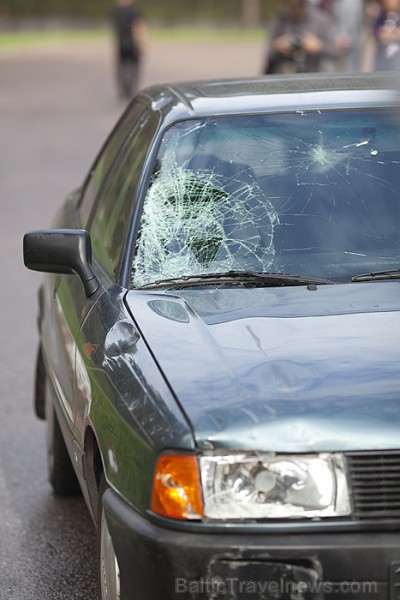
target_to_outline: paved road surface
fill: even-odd
[[[36,292],[41,276],[27,271],[22,265],[21,242],[24,230],[49,226],[52,217],[66,193],[80,183],[96,151],[124,107],[116,98],[113,83],[112,53],[108,43],[94,42],[87,44],[54,45],[22,53],[14,51],[0,54],[0,259],[1,263],[0,314],[1,333],[0,364],[0,600],[92,600],[96,599],[95,566],[95,534],[82,499],[61,499],[54,496],[46,480],[45,425],[33,416],[32,403],[33,367],[37,336],[35,328]],[[175,44],[159,42],[148,48],[141,85],[170,80],[258,74],[262,60],[262,45],[253,42],[231,43],[210,43]]]

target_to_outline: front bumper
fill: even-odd
[[[400,600],[400,531],[373,532],[361,531],[355,533],[343,532],[305,533],[267,533],[263,530],[256,533],[242,533],[227,526],[225,533],[174,530],[159,526],[137,514],[112,491],[108,489],[103,498],[109,527],[121,572],[122,600],[262,600],[266,599],[299,600],[318,600],[348,597],[353,599]]]

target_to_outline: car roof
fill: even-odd
[[[398,106],[400,97],[394,74],[367,74],[325,75],[319,74],[303,75],[273,76],[255,78],[184,82],[153,86],[143,90],[141,94],[142,99],[150,105],[153,111],[159,112],[165,124],[181,119],[222,115],[261,113],[343,108],[366,108],[370,106]]]

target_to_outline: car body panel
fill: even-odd
[[[52,386],[53,392],[57,395],[59,407],[70,432],[74,436],[75,409],[74,405],[75,391],[75,379],[76,343],[82,323],[90,306],[79,278],[74,275],[63,276],[58,274],[47,276],[44,281],[39,319],[39,327],[41,334],[41,339],[47,370]],[[63,208],[57,215],[55,221],[56,226],[62,224],[67,227],[72,227],[74,223],[74,207],[78,196],[74,196],[74,202],[69,198]],[[72,444],[68,444],[69,449],[72,455]]]
[[[94,304],[83,324],[77,343],[75,410],[75,435],[80,447],[84,449],[87,426],[93,429],[100,448],[104,469],[110,484],[139,509],[145,511],[149,504],[153,466],[157,456],[166,448],[194,450],[194,442],[191,429],[180,409],[167,383],[160,373],[152,355],[124,303],[125,290],[114,286],[103,293]]]
[[[350,75],[340,75],[330,74],[329,78],[318,74],[287,77],[275,77],[269,78],[234,80],[207,82],[191,82],[163,86],[155,85],[145,90],[146,97],[151,99],[154,109],[160,110],[164,130],[173,122],[185,119],[220,115],[271,113],[293,111],[328,109],[339,109],[345,107],[399,106],[398,80],[387,74],[358,76],[355,86],[355,78]]]
[[[399,426],[400,352],[400,283],[385,282],[381,285],[372,284],[326,285],[310,291],[307,287],[265,288],[254,290],[202,289],[168,292],[160,296],[130,291],[127,301],[143,335],[154,351],[156,359],[191,421],[199,447],[209,443],[215,448],[256,449],[261,451],[300,452],[389,449],[397,447]]]

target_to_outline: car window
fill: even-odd
[[[112,276],[118,263],[134,199],[136,195],[138,184],[150,143],[154,136],[157,126],[157,122],[152,113],[146,112],[138,122],[114,172],[112,172],[102,191],[95,209],[93,220],[89,228],[94,256],[106,273]]]
[[[358,273],[398,267],[400,262],[400,193],[398,184],[400,172],[400,131],[398,110],[389,109],[304,111],[288,114],[221,117],[175,124],[165,133],[157,161],[157,171],[151,181],[144,204],[133,266],[132,283],[136,287],[161,279],[186,275],[243,270],[282,272],[344,280]]]
[[[88,176],[84,186],[84,191],[79,208],[80,219],[83,227],[87,227],[91,212],[98,194],[106,179],[125,141],[132,129],[133,125],[143,112],[144,108],[142,104],[137,102],[127,111],[122,116],[106,141]]]

